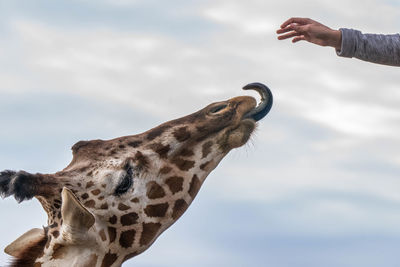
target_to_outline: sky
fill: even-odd
[[[143,132],[159,124],[194,112],[211,103],[242,95],[257,95],[240,89],[249,82],[262,82],[270,87],[274,95],[274,105],[268,116],[260,122],[256,132],[248,144],[231,152],[208,177],[196,199],[182,218],[158,238],[154,245],[144,253],[126,262],[123,266],[148,267],[258,266],[289,267],[398,267],[398,249],[400,245],[400,99],[398,68],[372,64],[353,59],[337,57],[333,49],[302,42],[278,41],[275,32],[281,23],[292,16],[310,17],[336,29],[343,27],[357,29],[364,32],[389,34],[398,32],[400,27],[400,5],[398,0],[329,1],[325,0],[288,1],[234,0],[173,0],[167,1],[145,0],[62,0],[58,1],[0,0],[0,169],[24,170],[35,173],[53,173],[64,168],[72,158],[70,147],[79,140],[106,139]],[[18,204],[13,198],[0,199],[1,249],[26,231],[46,224],[46,216],[36,199]],[[10,258],[1,251],[0,266],[6,265]]]

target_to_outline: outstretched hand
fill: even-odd
[[[280,29],[277,30],[277,34],[282,34],[278,36],[279,41],[280,40],[291,38],[293,43],[303,40],[322,46],[329,46],[333,47],[337,50],[341,50],[341,31],[332,29],[318,22],[308,18],[290,18],[281,25]]]

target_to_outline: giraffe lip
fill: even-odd
[[[223,138],[224,141],[220,143],[221,147],[226,151],[235,148],[239,147],[245,144],[250,138],[256,126],[256,122],[252,118],[248,118],[246,119],[242,119],[236,127],[230,129],[225,132],[225,138]]]
[[[243,116],[243,119],[250,118],[256,121],[258,121],[265,117],[269,112],[272,107],[273,101],[273,96],[270,89],[265,85],[261,83],[251,83],[243,87],[243,90],[254,90],[258,92],[260,94],[261,98],[261,102],[255,108],[251,110]]]

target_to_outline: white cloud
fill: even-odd
[[[133,6],[141,2],[140,0],[99,0],[95,1],[91,0],[78,0],[84,3],[101,4],[103,4],[111,6],[125,8],[123,7]]]
[[[263,16],[256,16],[259,14],[254,14],[254,9],[247,5],[243,6],[237,2],[231,2],[233,1],[211,7],[204,10],[204,16],[216,22],[233,27],[234,29],[238,29],[246,33],[251,34],[271,34],[275,29],[279,21],[275,21],[270,18]]]
[[[14,15],[8,23],[11,34],[0,43],[0,81],[0,93],[20,94],[22,99],[26,93],[43,91],[78,95],[116,108],[133,106],[132,111],[158,118],[153,124],[191,113],[210,103],[244,93],[239,88],[248,82],[259,81],[269,85],[275,95],[275,104],[268,118],[261,122],[252,146],[239,149],[226,158],[206,182],[204,192],[198,197],[216,196],[221,202],[207,207],[206,217],[209,209],[218,209],[218,205],[237,202],[270,206],[268,211],[260,210],[258,216],[268,216],[267,212],[281,208],[281,202],[294,206],[272,214],[278,230],[292,229],[294,235],[297,229],[305,226],[312,235],[314,226],[322,236],[325,231],[333,233],[356,233],[360,225],[367,221],[364,232],[398,234],[397,227],[400,221],[393,206],[399,203],[397,174],[400,164],[399,129],[400,121],[399,104],[400,98],[398,69],[337,57],[332,49],[318,47],[304,42],[296,44],[277,41],[274,31],[289,16],[304,16],[320,19],[334,27],[358,27],[375,31],[394,31],[399,12],[388,4],[373,0],[348,2],[344,1],[239,1],[215,0],[206,2],[200,7],[185,6],[185,11],[204,20],[211,29],[196,41],[174,36],[171,32],[141,32],[111,28],[63,26],[43,22],[39,16],[29,19]],[[188,255],[199,255],[197,250],[208,251],[203,247],[184,242],[172,242],[173,247],[188,246]],[[133,123],[127,117],[115,124],[110,117],[100,115],[111,128]],[[124,8],[142,1],[105,1],[101,3]],[[337,227],[330,223],[336,218],[344,218]],[[82,127],[87,123],[76,117],[76,125]],[[152,260],[146,257],[142,264],[151,264]],[[164,257],[162,248],[154,252]],[[19,119],[13,113],[8,120]],[[52,162],[49,154],[43,162]],[[62,122],[55,119],[53,127]],[[183,14],[174,13],[174,19]],[[32,136],[30,143],[37,143]],[[86,129],[75,129],[82,133]],[[248,221],[260,219],[251,217]]]

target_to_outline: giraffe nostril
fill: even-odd
[[[215,114],[225,109],[228,105],[226,104],[222,104],[211,108],[209,112],[211,114]]]

